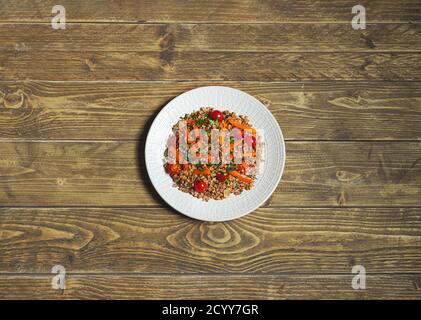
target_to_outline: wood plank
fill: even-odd
[[[421,205],[421,200],[419,196],[421,189],[420,181],[421,175],[421,160],[420,156],[421,144],[415,143],[315,143],[291,143],[287,143],[287,157],[285,171],[281,182],[277,190],[268,202],[273,205],[280,205],[293,201],[301,206],[326,205],[355,206],[378,206]]]
[[[274,52],[319,51],[334,52],[343,51],[350,52],[383,51],[421,51],[421,24],[369,24],[365,30],[354,31],[350,24],[315,23],[291,24],[134,24],[84,24],[76,23],[67,25],[65,32],[55,30],[48,24],[3,24],[0,28],[0,51],[66,51],[112,51],[139,52],[172,50],[177,52],[188,51],[251,51]]]
[[[127,83],[45,82],[0,82],[0,139],[48,139],[135,140],[147,130],[157,112],[169,101],[176,96],[188,90],[210,84],[206,82],[131,82]],[[352,83],[275,83],[245,82],[219,82],[215,84],[230,86],[248,92],[265,103],[278,121],[287,140],[421,140],[421,83],[384,83],[374,82]]]
[[[146,204],[155,205],[159,203],[152,195],[152,186],[148,182],[144,165],[139,166],[138,159],[144,159],[141,144],[131,143],[105,142],[98,143],[0,143],[1,156],[1,174],[0,187],[2,191],[0,201],[1,205],[54,205],[75,204],[79,205],[88,204],[108,205],[119,204],[123,205]]]
[[[364,265],[368,273],[417,273],[421,267],[421,208],[319,208],[268,208],[260,209],[238,220],[221,223],[209,223],[189,219],[168,209],[155,208],[1,208],[0,213],[0,273],[49,273],[55,264],[63,265],[69,273],[137,272],[158,274],[181,273],[262,273],[349,274],[354,265]]]
[[[158,205],[162,203],[156,196],[149,183],[143,161],[144,136],[137,142],[0,142],[0,191],[0,204],[5,206],[34,205],[38,206],[77,205],[108,206],[113,205]],[[420,206],[420,193],[421,163],[420,159],[421,143],[417,142],[288,142],[286,146],[287,154],[286,166],[283,178],[277,190],[269,200],[268,204],[276,206]]]
[[[0,80],[167,80],[205,80],[212,81],[216,80],[283,81],[308,81],[315,80],[319,81],[336,80],[386,80],[390,81],[407,80],[421,80],[421,53],[346,53],[308,52],[298,53],[248,52],[174,52],[170,46],[167,50],[160,52],[128,52],[124,51],[104,52],[18,51],[4,51],[0,57]]]
[[[65,291],[51,289],[51,276],[0,276],[0,299],[150,299],[304,299],[421,299],[420,275],[375,275],[367,277],[367,288],[363,290],[354,290],[351,285],[353,274],[341,276],[330,275],[320,276],[303,275],[299,276],[276,276],[270,275],[248,276],[232,275],[206,276],[176,275],[158,276],[146,275],[142,276],[130,275],[117,276],[113,275],[71,275],[67,277]]]
[[[328,0],[315,1],[309,0],[300,0],[292,2],[287,0],[267,0],[263,1],[251,0],[217,0],[213,1],[201,0],[194,0],[180,1],[176,3],[170,0],[144,0],[140,2],[136,0],[116,1],[105,4],[101,2],[92,2],[68,0],[64,0],[59,3],[66,7],[67,21],[114,21],[137,22],[167,22],[171,21],[184,22],[245,22],[249,23],[258,22],[299,22],[306,21],[343,22],[350,23],[353,16],[351,12],[352,7],[358,3],[352,0],[337,0],[334,4]],[[419,1],[413,0],[372,0],[364,2],[369,21],[374,22],[394,21],[399,22],[420,21],[420,13],[421,9]],[[0,3],[1,21],[39,21],[50,22],[52,17],[51,8],[58,3],[51,0],[34,2],[29,0],[5,1]]]

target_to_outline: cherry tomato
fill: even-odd
[[[203,180],[196,180],[194,186],[195,190],[198,192],[202,193],[206,191],[208,186],[207,185],[205,181]]]
[[[180,173],[180,165],[178,164],[168,164],[166,168],[168,173],[172,176]]]
[[[237,171],[242,174],[245,174],[246,172],[246,164],[244,163],[240,163],[242,164],[238,164],[237,167]]]
[[[218,173],[216,175],[216,179],[220,182],[224,182],[228,177],[229,176],[224,174]]]
[[[213,110],[210,114],[210,118],[212,118],[214,120],[218,120],[218,122],[221,122],[224,118],[224,116],[221,111],[214,109],[216,110]]]

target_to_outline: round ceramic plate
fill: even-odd
[[[269,198],[276,188],[280,180],[285,165],[285,145],[283,136],[276,120],[264,104],[248,94],[239,90],[227,87],[215,86],[197,88],[182,94],[170,101],[157,115],[150,129],[146,140],[145,153],[147,171],[154,187],[162,198],[171,206],[178,211],[192,218],[207,221],[225,221],[235,219],[245,215],[255,210]],[[234,112],[238,115],[247,115],[253,127],[257,129],[259,136],[263,138],[264,144],[262,155],[261,169],[252,189],[243,191],[240,195],[231,195],[223,200],[210,200],[206,202],[181,191],[174,187],[172,179],[165,171],[163,164],[167,140],[171,133],[172,126],[184,115],[208,106],[222,110],[228,110]]]

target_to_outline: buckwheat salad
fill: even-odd
[[[252,189],[257,176],[257,170],[259,166],[256,129],[252,126],[248,117],[236,114],[227,110],[221,111],[208,106],[183,116],[172,128],[172,133],[168,141],[165,152],[164,169],[171,177],[175,186],[180,190],[205,201],[212,199],[221,200],[231,195],[239,195],[245,190]],[[211,149],[211,141],[216,141],[213,146]]]

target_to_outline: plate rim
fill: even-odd
[[[270,198],[280,183],[285,168],[286,158],[286,149],[285,138],[278,122],[272,113],[267,107],[267,106],[254,96],[242,90],[226,86],[218,86],[214,85],[212,86],[202,86],[191,89],[176,96],[165,104],[165,105],[155,116],[150,126],[146,137],[144,149],[144,156],[146,169],[149,179],[155,190],[163,201],[174,210],[188,217],[199,221],[212,222],[221,222],[234,220],[242,217],[256,210]],[[218,219],[217,217],[214,219],[198,218],[175,208],[164,198],[151,177],[149,165],[147,159],[147,150],[148,142],[150,139],[152,128],[161,114],[174,100],[198,90],[208,89],[209,88],[220,88],[232,90],[246,95],[260,104],[267,110],[269,115],[274,121],[281,138],[282,148],[283,152],[282,157],[282,164],[279,176],[274,187],[262,201],[256,206],[246,212],[234,216],[227,219]]]

